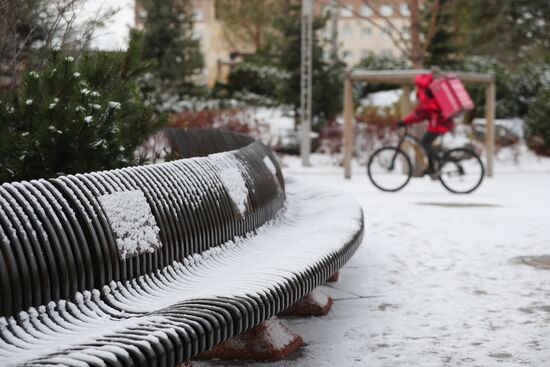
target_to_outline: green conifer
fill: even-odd
[[[52,177],[65,174],[117,168],[139,163],[140,158],[136,151],[146,138],[161,126],[163,119],[155,114],[153,107],[144,103],[138,87],[138,80],[148,68],[141,60],[142,36],[133,31],[128,51],[123,53],[93,52],[83,55],[78,61],[56,49],[52,50],[49,62],[42,71],[31,71],[24,76],[22,85],[16,91],[0,99],[0,120],[3,124],[0,136],[0,181],[6,181]]]
[[[194,17],[192,3],[186,0],[165,0],[161,1],[146,0],[142,2],[144,10],[144,58],[156,60],[156,66],[152,71],[155,78],[161,84],[156,86],[160,93],[176,95],[180,97],[197,95],[201,93],[199,78],[203,71],[204,63],[200,48],[200,42],[194,31]]]

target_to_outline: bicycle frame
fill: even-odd
[[[430,162],[431,158],[429,156],[424,150],[421,144],[420,139],[413,135],[408,133],[408,128],[409,127],[405,126],[403,127],[404,131],[400,136],[397,146],[397,148],[402,149],[403,145],[404,142],[408,139],[412,140],[415,144],[420,150],[423,156],[427,158]],[[390,171],[394,169],[395,161],[395,160],[397,156],[397,150],[392,158],[390,166],[388,168]]]
[[[446,189],[453,193],[462,194],[467,194],[477,189],[483,180],[484,174],[484,164],[474,150],[466,147],[456,147],[448,150],[443,149],[431,158],[422,145],[421,140],[409,133],[405,125],[403,131],[399,131],[397,145],[383,146],[371,155],[367,167],[367,172],[370,179],[375,186],[383,191],[394,192],[401,190],[409,181],[413,177],[430,176],[432,180],[439,180]],[[399,163],[403,163],[403,180],[399,187],[389,181],[381,182],[376,178],[378,174],[389,173],[398,169]],[[415,167],[411,161],[411,145],[415,151],[417,159],[421,154],[423,160],[427,158],[430,165],[427,170],[419,164]],[[467,160],[473,164],[466,166],[462,164]],[[389,150],[391,153],[390,157],[382,155]],[[370,167],[375,162],[374,171]],[[459,181],[450,179],[458,177]],[[468,170],[468,178],[463,179],[467,174]],[[401,160],[401,154],[405,159]],[[390,183],[391,187],[386,185]]]

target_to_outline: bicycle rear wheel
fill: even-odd
[[[482,182],[485,174],[485,170],[482,162],[478,155],[470,149],[464,148],[457,148],[449,151],[445,154],[441,162],[439,179],[443,186],[452,193],[461,194],[467,194],[472,192],[478,188]]]
[[[367,167],[368,176],[372,183],[380,190],[388,192],[395,192],[401,190],[409,181],[412,175],[412,165],[408,156],[401,149],[393,147],[384,147],[375,151],[370,158]]]

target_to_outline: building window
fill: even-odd
[[[352,58],[352,51],[350,50],[344,50],[342,54],[342,58],[345,60],[348,60]]]
[[[362,30],[362,35],[363,37],[367,37],[371,35],[372,33],[372,28],[368,27],[363,27]]]
[[[393,14],[393,10],[391,6],[389,5],[383,5],[381,6],[380,7],[380,14],[383,16],[390,16]]]
[[[369,17],[373,15],[373,11],[372,10],[369,6],[365,5],[361,5],[360,11],[360,15],[364,17]]]
[[[391,30],[389,26],[385,27],[384,26],[381,30],[381,34],[384,36],[390,36],[391,32]]]
[[[346,37],[348,37],[352,35],[352,29],[350,25],[348,24],[344,24],[342,28],[342,35]]]
[[[380,53],[382,57],[383,56],[389,57],[393,56],[393,53],[391,49],[390,49],[384,48],[386,49],[382,49]]]
[[[410,11],[407,4],[401,4],[399,8],[402,16],[408,16],[410,15]]]
[[[354,10],[352,5],[347,5],[340,7],[340,16],[343,17],[351,17],[353,16],[353,12]]]

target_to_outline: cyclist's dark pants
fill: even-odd
[[[433,143],[439,136],[443,135],[443,134],[432,132],[426,132],[422,138],[420,142],[422,146],[425,150],[428,155],[429,160],[430,168],[434,169],[434,165],[433,162],[437,160],[437,154],[433,147]]]

